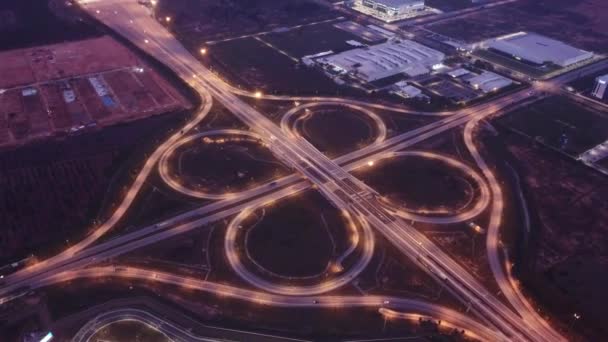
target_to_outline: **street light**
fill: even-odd
[[[167,23],[171,22],[172,18],[168,16],[166,18],[165,16],[165,20]]]
[[[258,99],[262,97],[262,92],[260,91],[256,91],[254,95],[256,99],[257,97]]]
[[[200,50],[200,54],[202,55],[206,55],[207,51],[207,49],[205,48],[201,48]]]

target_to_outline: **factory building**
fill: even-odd
[[[415,76],[428,73],[435,67],[440,65],[446,56],[442,53],[413,41],[407,40],[392,40],[385,43],[364,48],[359,48],[328,56],[325,56],[316,60],[319,64],[330,67],[333,72],[343,74],[349,74],[366,82],[370,82],[392,76],[403,72],[409,76]]]
[[[486,93],[496,91],[504,88],[513,84],[513,81],[507,78],[492,72],[485,71],[481,74],[473,77],[468,80],[469,84],[475,89],[479,89]]]
[[[425,0],[356,0],[355,2],[374,11],[382,14],[387,16],[398,17],[410,13],[422,10],[425,8]]]
[[[607,87],[608,89],[608,74],[601,76],[597,77],[595,81],[595,86],[591,96],[593,96],[599,99],[604,99],[608,98]]]
[[[539,65],[550,63],[565,67],[590,59],[595,55],[591,52],[579,49],[556,40],[533,33],[523,32],[516,33],[496,38],[488,41],[483,44],[489,49],[493,49],[511,56],[516,59]]]

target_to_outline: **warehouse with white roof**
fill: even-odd
[[[565,67],[590,59],[595,55],[591,52],[582,50],[553,39],[533,33],[523,32],[516,33],[496,38],[486,42],[484,45],[488,48],[496,50],[509,55],[517,59],[541,65],[549,62],[560,66]]]
[[[410,12],[419,10],[424,9],[425,5],[425,0],[358,0],[361,4],[361,5],[386,14],[395,16]]]
[[[382,20],[386,22],[391,22],[405,19],[417,16],[428,12],[430,10],[425,5],[425,0],[346,0],[345,4],[355,10]]]
[[[401,73],[405,73],[409,76],[415,76],[428,73],[433,67],[441,64],[445,57],[443,53],[410,40],[393,40],[385,43],[368,47],[351,50],[317,59],[319,64],[330,66],[332,70],[350,74],[367,82],[378,80]]]

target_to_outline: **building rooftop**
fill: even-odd
[[[567,66],[593,57],[593,53],[573,47],[557,40],[533,33],[523,32],[519,32],[491,40],[487,45],[491,48],[507,53],[518,59],[521,59],[538,64],[542,64],[549,62],[562,66]]]
[[[490,72],[486,71],[479,75],[470,79],[468,82],[476,89],[481,89],[485,93],[498,90],[502,88],[506,87],[512,84],[513,82],[512,80],[497,74]]]
[[[336,69],[340,69],[353,74],[369,82],[401,73],[405,73],[411,76],[415,76],[429,72],[433,66],[441,63],[445,56],[443,53],[412,41],[406,40],[399,41],[395,40],[365,48],[361,48],[347,51],[318,59],[319,63],[324,63],[330,65]]]
[[[463,68],[457,68],[459,69],[452,70],[447,73],[450,76],[454,78],[457,78],[466,75],[470,73],[470,71]]]
[[[422,3],[424,3],[424,0],[372,0],[373,2],[393,8],[398,8],[404,6]]]

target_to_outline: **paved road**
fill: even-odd
[[[233,94],[229,87],[203,66],[157,23],[137,13],[129,12],[130,6],[113,5],[117,8],[125,11],[117,15],[101,17],[104,22],[139,45],[147,45],[147,49],[176,71],[183,78],[192,78],[228,109],[260,135],[270,137],[271,149],[276,156],[308,178],[328,200],[338,207],[348,211],[355,215],[361,215],[400,250],[409,257],[420,262],[430,274],[438,278],[447,288],[465,301],[485,319],[513,339],[543,341],[547,336],[535,326],[531,326],[493,296],[465,270],[423,235],[402,221],[388,214],[381,206],[374,197],[375,192],[317,150],[309,143],[302,138],[286,136],[280,128],[263,115]],[[124,24],[130,16],[136,23],[132,25]],[[518,101],[517,96],[511,95],[509,100]],[[182,73],[179,69],[185,69],[191,72]],[[483,115],[491,115],[491,111],[485,111]]]
[[[90,278],[109,277],[136,280],[152,281],[210,293],[223,297],[242,300],[260,305],[262,311],[264,306],[269,306],[289,308],[321,308],[384,307],[396,310],[406,310],[436,318],[439,313],[442,320],[456,327],[472,332],[488,341],[498,341],[505,340],[501,334],[478,322],[464,314],[454,310],[414,299],[407,299],[387,296],[289,296],[272,294],[240,288],[218,283],[161,272],[128,267],[117,269],[113,267],[97,267],[80,270],[65,272],[49,278],[39,286],[47,286],[58,283],[77,279]]]
[[[155,23],[137,6],[127,5],[120,1],[103,1],[104,12],[96,13],[109,25],[171,67],[205,97],[205,107],[198,117],[204,117],[211,103],[208,90],[224,103],[229,103],[234,111],[241,114],[244,121],[249,120],[251,126],[264,133],[271,133],[270,137],[286,137],[275,124],[264,122],[256,123],[250,121],[264,118],[233,95],[235,91],[200,66],[174,39]],[[7,280],[8,287],[4,287],[1,293],[5,293],[19,286],[37,286],[44,277],[50,274],[85,266],[102,260],[109,255],[117,255],[149,243],[151,238],[157,241],[190,229],[229,213],[239,211],[270,199],[261,197],[251,202],[240,202],[234,198],[230,207],[214,213],[211,206],[181,215],[159,224],[147,227],[123,240],[113,241],[113,246],[96,246],[90,249],[84,249],[113,226],[130,205],[141,184],[136,181],[125,197],[119,210],[112,216],[118,219],[108,221],[86,240],[66,252],[26,270]],[[508,104],[529,98],[523,91],[489,104],[465,110],[459,113],[415,113],[421,115],[447,116],[435,123],[372,146],[350,155],[343,159],[354,160],[351,165],[360,164],[363,159],[379,151],[401,149],[474,119],[480,119],[504,109]],[[327,185],[318,178],[325,177],[335,184],[349,178],[355,186],[365,188],[364,184],[348,176],[336,180],[332,171],[341,176],[347,172],[338,166],[339,160],[329,161],[304,140],[277,148],[277,154],[285,153],[287,163],[293,163],[293,156],[305,157],[307,166],[294,167],[321,185],[324,194],[340,206],[350,205],[332,194],[332,184]],[[393,229],[401,238],[407,237],[410,241],[404,241],[402,247],[410,257],[417,258],[407,252],[437,247],[429,245],[406,226],[398,226]],[[147,175],[163,152],[180,138],[180,131],[159,148],[148,161],[137,179],[145,180]],[[326,100],[330,102],[368,105],[357,101],[331,98],[288,97],[291,100]],[[306,188],[306,184],[298,183],[277,191],[273,196],[278,198]],[[441,278],[445,275],[437,265],[431,265],[430,272]],[[441,260],[438,264],[449,265],[454,261],[443,258],[440,253]],[[367,220],[382,227],[383,223],[376,217]],[[185,133],[199,121],[195,119],[184,128]],[[464,293],[470,284],[460,284],[458,290]],[[501,328],[513,331],[512,322]],[[378,216],[382,219],[388,218],[379,208]],[[387,105],[373,105],[372,107],[390,109]],[[520,319],[507,314],[507,321]],[[362,202],[377,210],[375,203]],[[426,256],[424,262],[437,262]],[[273,97],[268,99],[283,100],[287,97]],[[227,203],[214,204],[216,209]],[[252,96],[249,92],[239,95]],[[395,107],[395,111],[407,111]],[[458,273],[455,278],[462,281]],[[174,229],[166,229],[174,225]]]

